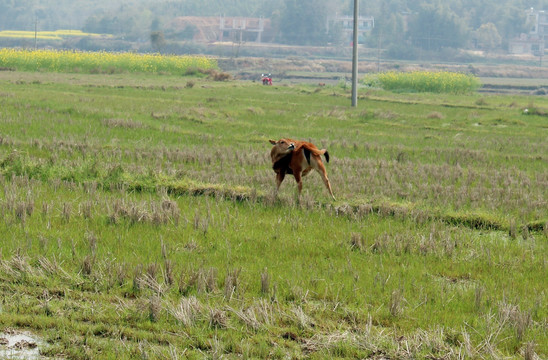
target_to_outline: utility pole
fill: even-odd
[[[359,0],[354,0],[354,5],[353,28],[353,47],[352,70],[352,107],[357,107],[357,93],[358,61],[358,15],[359,11],[358,8]]]
[[[35,24],[34,35],[34,48],[36,51],[37,45],[37,27],[38,19],[39,18],[35,17],[35,22],[34,26]]]
[[[377,72],[380,72],[381,56],[381,51],[382,33],[382,28],[380,28],[379,31],[378,41],[377,52]]]

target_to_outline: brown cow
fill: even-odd
[[[268,140],[274,145],[271,151],[271,155],[273,168],[276,173],[276,195],[286,174],[290,174],[294,176],[298,186],[298,193],[300,197],[302,189],[302,176],[306,175],[313,169],[317,170],[321,176],[331,196],[335,199],[331,187],[326,171],[325,167],[321,159],[321,155],[325,156],[327,162],[329,162],[329,155],[326,149],[321,150],[311,143],[302,141],[298,141],[290,139],[281,139],[277,141]]]

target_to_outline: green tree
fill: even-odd
[[[493,23],[488,23],[480,26],[474,33],[474,37],[478,47],[482,49],[488,50],[492,50],[501,46],[501,37],[496,27]]]
[[[501,8],[497,8],[497,13],[499,20],[496,24],[497,24],[497,28],[502,38],[502,46],[505,47],[507,46],[509,40],[521,33],[526,33],[530,30],[527,25],[525,8],[518,7],[512,6]]]
[[[153,31],[160,31],[161,29],[161,22],[160,18],[156,16],[157,17],[154,17],[151,23],[150,30]]]
[[[280,28],[282,41],[289,44],[306,45],[318,45],[326,43],[328,39],[326,35],[327,7],[327,0],[285,0],[284,7],[280,19]]]
[[[382,46],[399,46],[403,45],[405,41],[404,16],[407,16],[407,8],[399,0],[395,1],[389,1],[383,2],[380,7],[380,13],[375,18],[375,24],[368,42],[369,46],[373,47]]]
[[[165,34],[161,31],[152,31],[150,35],[151,47],[152,45],[153,50],[157,52],[161,52],[166,43],[164,35]]]
[[[467,33],[464,25],[456,14],[440,2],[434,4],[423,4],[416,15],[412,16],[409,25],[409,35],[412,40],[414,45],[426,50],[439,50],[446,47],[455,48],[463,47],[467,39]]]

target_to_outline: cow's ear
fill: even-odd
[[[273,145],[277,144],[276,143],[276,141],[271,139],[268,141]]]

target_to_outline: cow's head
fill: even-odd
[[[274,145],[273,152],[274,150],[279,154],[284,155],[289,153],[295,149],[295,145],[293,140],[287,139],[281,139],[277,141],[271,140],[268,141],[273,145]]]
[[[277,141],[273,140],[268,140],[273,146],[271,153],[272,161],[275,162],[284,157],[288,155],[295,149],[295,145],[293,140],[289,139],[281,139]]]

